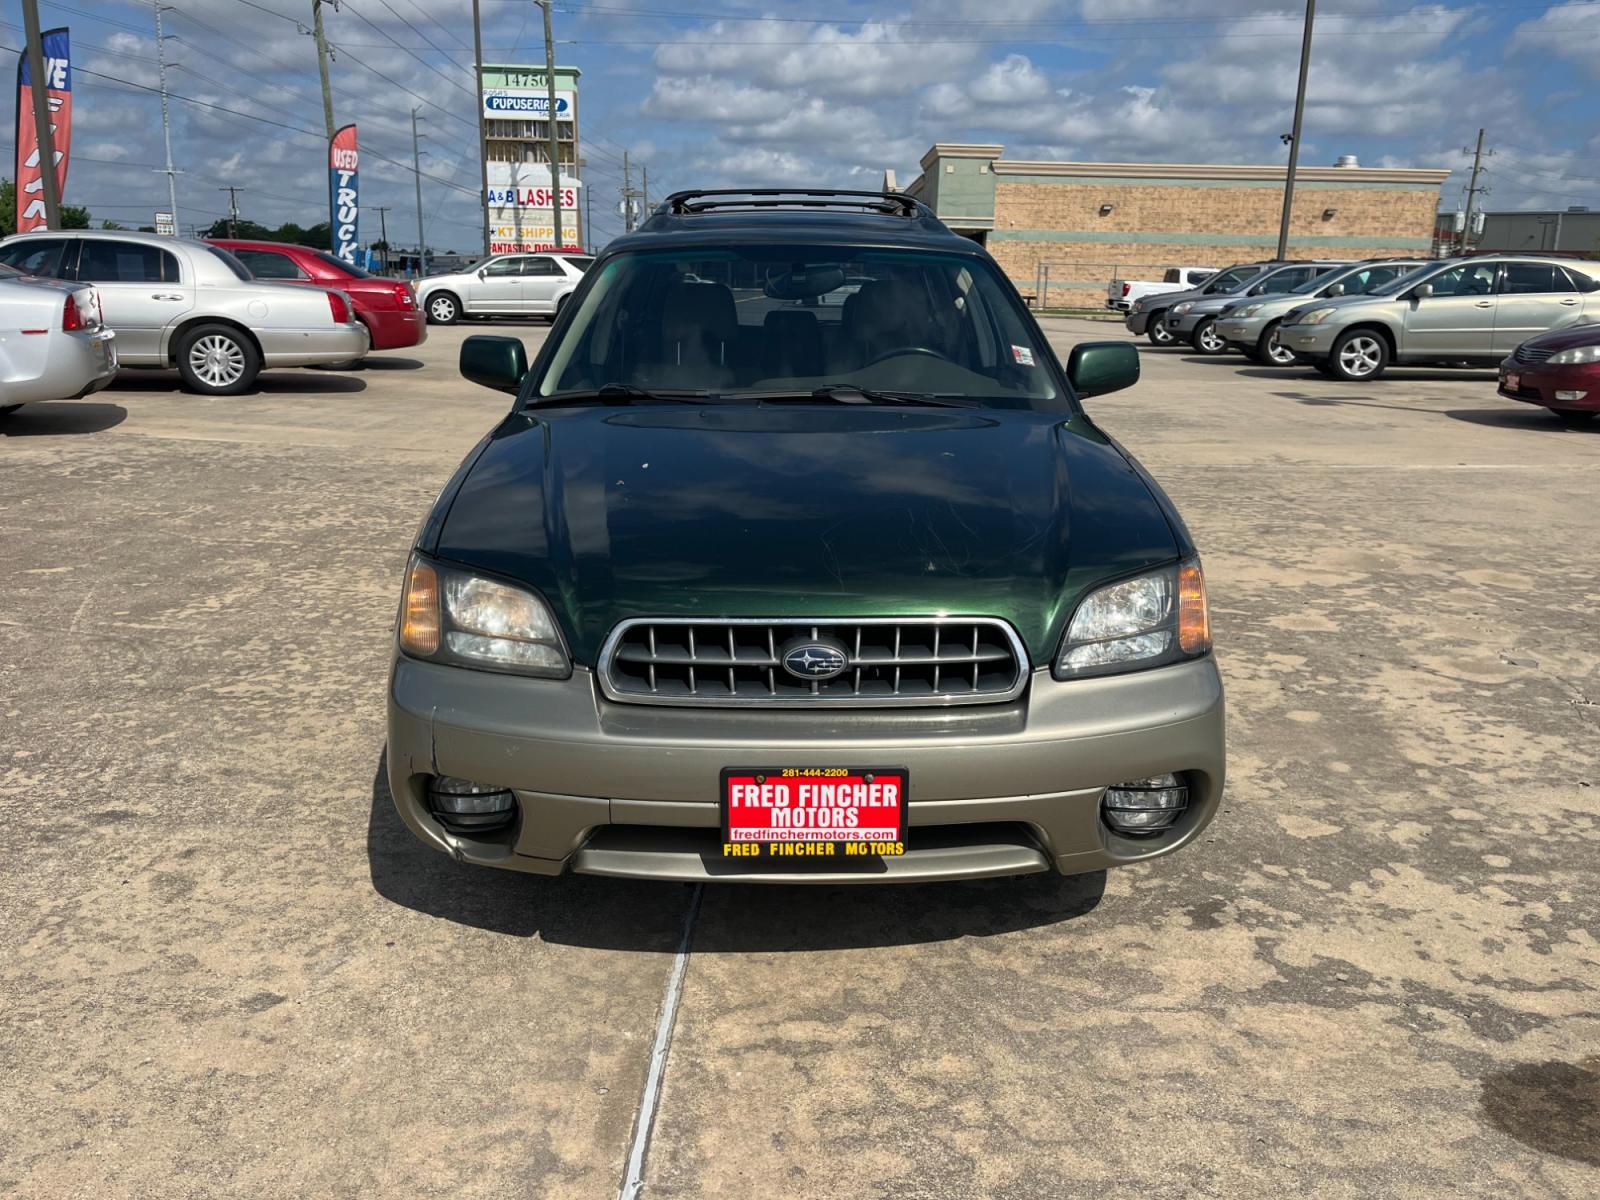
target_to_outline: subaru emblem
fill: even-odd
[[[783,668],[794,677],[809,681],[824,681],[835,678],[848,668],[848,659],[844,652],[832,646],[820,643],[806,643],[787,650],[782,657]]]

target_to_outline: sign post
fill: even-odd
[[[154,222],[155,232],[161,236],[176,237],[178,232],[174,212],[157,211],[154,215]]]

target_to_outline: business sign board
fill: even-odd
[[[177,227],[174,214],[170,212],[158,211],[154,213],[154,224],[155,232],[161,236],[177,236]]]
[[[531,216],[514,209],[490,209],[490,254],[547,251],[556,249],[553,226],[548,217]],[[575,225],[563,222],[563,250],[580,251],[582,247]]]
[[[31,93],[31,73],[27,55],[24,51],[19,58],[15,133],[16,231],[20,233],[48,227],[38,133]],[[69,159],[72,122],[72,101],[69,33],[65,27],[44,32],[41,39],[47,101],[54,145],[58,195],[64,196]]]
[[[528,88],[486,87],[482,93],[483,115],[489,118],[512,119],[546,119],[549,111],[549,98],[547,90]],[[574,115],[575,94],[571,91],[556,91],[557,120],[571,120]]]
[[[329,143],[330,233],[331,249],[334,256],[353,266],[358,264],[360,251],[359,240],[359,198],[358,177],[359,157],[355,124],[340,127]]]
[[[490,208],[514,208],[550,211],[551,205],[551,189],[547,183],[541,186],[489,188],[485,194]],[[578,206],[578,190],[581,185],[574,181],[564,181],[560,191],[560,206],[562,210],[575,210]]]

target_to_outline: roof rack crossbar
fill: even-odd
[[[817,208],[835,207],[868,210],[911,217],[925,211],[925,207],[913,197],[903,193],[822,189],[772,189],[724,189],[680,191],[669,195],[658,210],[680,215],[699,213],[719,208],[793,207]]]

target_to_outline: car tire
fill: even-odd
[[[1278,340],[1279,324],[1275,323],[1266,328],[1256,346],[1251,348],[1246,352],[1253,361],[1265,366],[1278,367],[1285,367],[1293,365],[1299,361],[1293,351],[1281,345]]]
[[[1151,344],[1158,347],[1164,347],[1172,345],[1176,340],[1175,336],[1166,328],[1165,321],[1166,313],[1162,311],[1152,313],[1147,326],[1146,335]]]
[[[1600,412],[1593,410],[1551,409],[1553,413],[1560,423],[1569,428],[1580,428],[1586,426],[1598,416]],[[0,413],[7,411],[0,408]]]
[[[1380,377],[1390,361],[1388,345],[1382,334],[1370,328],[1358,328],[1342,332],[1334,341],[1328,361],[1334,377],[1349,382],[1366,382]]]
[[[261,368],[260,356],[252,340],[237,328],[221,324],[202,324],[187,331],[179,341],[176,352],[177,367],[187,390],[200,394],[214,396],[237,395],[253,386]]]
[[[449,325],[456,323],[462,315],[460,301],[450,292],[437,292],[427,298],[426,305],[427,319],[430,324]]]
[[[1191,336],[1191,345],[1199,353],[1206,356],[1219,356],[1227,352],[1228,345],[1215,328],[1215,319],[1207,318],[1198,323]]]

